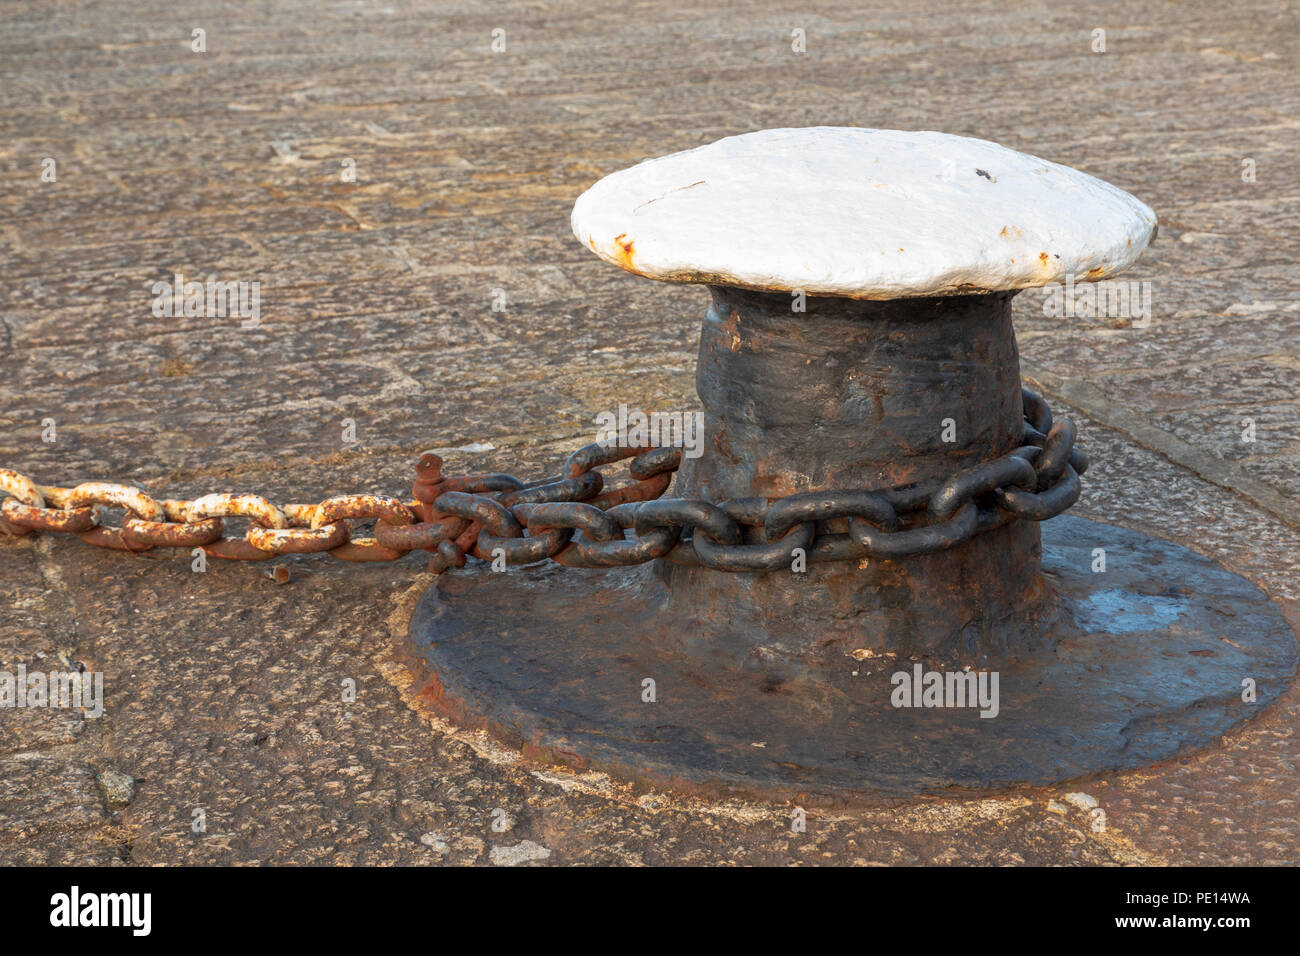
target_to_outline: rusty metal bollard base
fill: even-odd
[[[781,668],[751,654],[741,661],[699,655],[700,640],[728,628],[725,613],[701,619],[670,611],[666,586],[651,567],[585,571],[539,566],[500,573],[450,572],[420,602],[410,626],[409,641],[428,706],[462,726],[482,728],[535,760],[604,771],[626,781],[712,796],[752,796],[826,803],[880,800],[959,788],[979,792],[1024,784],[1049,784],[1099,772],[1140,767],[1206,744],[1259,712],[1282,693],[1298,667],[1296,636],[1281,613],[1253,584],[1183,547],[1125,529],[1064,515],[1044,524],[1042,576],[1053,597],[1031,643],[1003,659],[920,658],[853,653],[854,647],[835,646],[822,667]],[[918,687],[913,707],[898,707],[902,673],[959,672],[966,666],[998,677],[996,716],[982,717],[980,706],[927,707]],[[1110,563],[1104,574],[1090,571],[1090,554],[1104,546]],[[752,646],[780,645],[790,634],[749,634]],[[800,638],[816,637],[818,621],[802,621]],[[1247,681],[1258,689],[1256,703],[1242,700]]]

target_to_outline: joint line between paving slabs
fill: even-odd
[[[1100,424],[1125,434],[1140,445],[1195,473],[1200,477],[1245,499],[1292,527],[1300,530],[1300,504],[1289,499],[1271,486],[1253,477],[1237,464],[1221,460],[1154,425],[1135,412],[1107,398],[1095,384],[1085,380],[1057,376],[1031,363],[1022,361],[1022,377],[1039,385],[1041,391],[1079,409]]]

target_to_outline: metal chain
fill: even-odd
[[[964,469],[941,482],[890,489],[815,491],[779,498],[745,498],[713,503],[699,499],[662,498],[683,456],[676,446],[646,449],[590,444],[570,454],[561,475],[526,483],[502,473],[443,478],[439,456],[427,453],[419,460],[413,502],[376,494],[339,495],[313,505],[275,505],[259,495],[220,493],[189,500],[155,499],[133,486],[92,481],[70,489],[38,485],[18,472],[0,469],[0,529],[21,536],[33,530],[71,534],[100,547],[140,552],[157,547],[199,548],[213,558],[260,561],[284,554],[322,552],[347,561],[389,561],[418,549],[433,552],[431,571],[464,566],[468,555],[513,566],[551,560],[570,567],[625,567],[657,559],[727,571],[766,571],[790,567],[795,549],[802,549],[809,562],[899,558],[943,550],[1016,519],[1041,521],[1061,513],[1077,501],[1088,458],[1074,445],[1075,429],[1068,420],[1055,421],[1042,396],[1023,388],[1025,426],[1021,446],[1002,457]],[[629,458],[630,482],[606,491],[599,467]],[[225,537],[223,519],[239,516],[250,520],[243,536]],[[354,538],[350,521],[375,520],[372,538]],[[125,511],[121,527],[104,525],[106,507]]]

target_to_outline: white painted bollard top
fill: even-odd
[[[844,127],[815,127],[752,132],[648,161],[605,177],[579,197],[571,214],[574,234],[602,258],[641,276],[676,282],[701,282],[761,290],[879,299],[1032,288],[1065,280],[1088,281],[1114,275],[1133,263],[1157,232],[1154,210],[1123,190],[1073,169],[979,139],[927,131],[914,132]]]

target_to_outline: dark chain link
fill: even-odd
[[[1042,397],[1024,388],[1025,443],[1006,456],[962,470],[941,483],[876,491],[840,490],[803,493],[779,499],[737,499],[714,504],[700,499],[661,498],[656,487],[639,504],[622,497],[576,492],[559,482],[541,485],[532,496],[520,491],[493,496],[451,491],[428,498],[431,514],[458,516],[480,531],[461,542],[472,556],[508,565],[531,564],[550,559],[573,568],[628,566],[660,558],[725,571],[767,571],[790,567],[795,549],[802,549],[810,563],[864,558],[893,559],[943,550],[1017,518],[1038,521],[1057,516],[1076,502],[1080,492],[1079,475],[1087,469],[1087,457],[1074,446],[1075,430],[1068,421],[1055,422]],[[589,445],[570,455],[565,471],[571,478],[599,474],[588,470],[636,454],[629,472],[642,482],[675,469],[681,460],[678,449],[638,450]],[[454,555],[434,567],[463,564],[463,555]]]
[[[1005,456],[961,470],[941,482],[878,490],[851,489],[809,492],[776,499],[748,498],[718,502],[662,497],[682,459],[680,447],[628,448],[595,443],[571,453],[560,475],[527,483],[503,473],[443,478],[437,455],[422,456],[412,502],[381,495],[341,495],[314,505],[276,505],[255,494],[214,494],[191,501],[154,499],[135,487],[93,481],[70,489],[38,486],[24,475],[0,469],[0,529],[20,535],[33,530],[71,533],[97,546],[136,551],[157,547],[200,548],[214,558],[263,561],[280,554],[324,551],[349,561],[394,560],[414,550],[432,551],[431,570],[463,567],[469,554],[500,567],[554,561],[565,566],[603,568],[635,565],[658,559],[732,572],[761,572],[790,567],[798,549],[812,562],[900,558],[944,550],[1015,519],[1042,521],[1062,513],[1077,501],[1088,458],[1074,445],[1075,429],[1068,420],[1055,421],[1042,396],[1023,388],[1025,423],[1022,445]],[[599,468],[629,458],[629,482],[607,490]],[[251,521],[243,537],[223,537],[223,518],[243,516]],[[376,520],[373,539],[354,539],[350,520]],[[121,528],[102,525],[106,506],[126,511]]]

